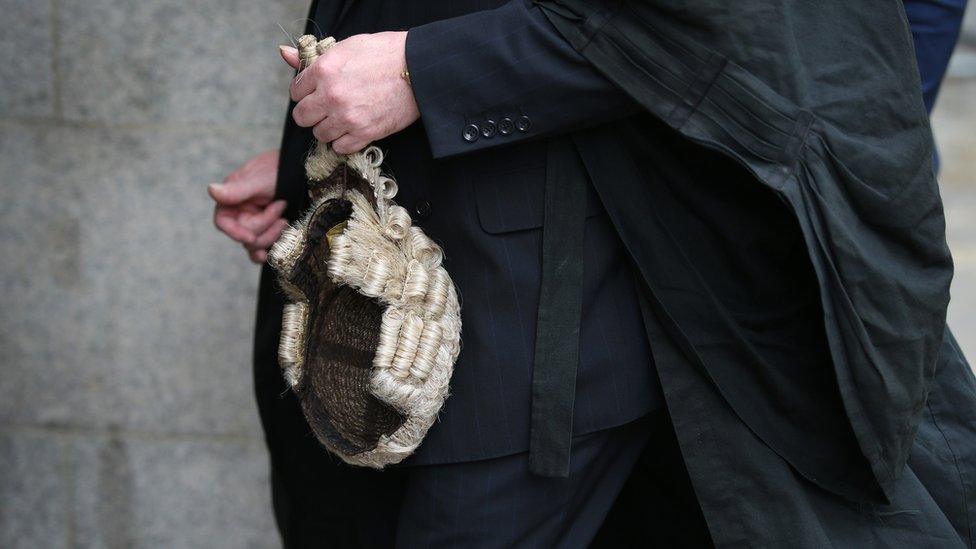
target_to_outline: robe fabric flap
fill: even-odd
[[[730,298],[696,279],[696,265],[687,265],[688,280],[667,281],[648,254],[634,259],[663,311],[672,319],[684,347],[703,366],[736,413],[757,435],[809,480],[852,500],[881,499],[899,476],[911,450],[944,332],[952,264],[946,241],[943,209],[931,163],[933,145],[903,11],[893,3],[888,11],[866,4],[748,0],[743,2],[662,0],[632,1],[537,0],[557,29],[597,68],[661,122],[693,142],[729,157],[751,174],[755,183],[776,195],[798,224],[819,292],[824,329],[844,413],[873,478],[864,481],[811,458],[830,443],[813,433],[793,433],[804,442],[790,445],[785,434],[796,428],[790,418],[768,413],[784,403],[755,406],[725,380],[734,375],[759,376],[757,392],[774,402],[776,391],[763,393],[762,385],[776,386],[785,380],[775,378],[783,355],[769,355],[720,306]],[[643,246],[638,211],[593,180],[626,245],[633,251]],[[619,132],[586,132],[576,139],[588,168],[603,162],[616,151],[636,146]],[[704,324],[733,334],[723,341],[738,340],[739,349],[710,342]],[[678,293],[669,283],[684,285]],[[673,297],[694,294],[695,300]]]

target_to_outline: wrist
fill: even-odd
[[[413,83],[406,56],[406,43],[409,31],[401,31],[397,33],[396,43],[398,64],[398,76],[402,84],[407,107],[408,115],[412,122],[420,117],[419,110],[413,87]]]

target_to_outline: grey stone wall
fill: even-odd
[[[963,41],[956,49],[933,113],[932,124],[942,161],[939,179],[947,222],[947,235],[955,266],[948,317],[949,323],[972,365],[976,366],[976,134],[972,131],[976,125],[976,44]],[[976,8],[970,6],[967,16],[976,39]]]
[[[967,10],[965,16],[963,24],[962,34],[964,42],[971,44],[976,44],[976,9],[972,6],[967,6]]]
[[[303,0],[0,0],[0,251],[0,548],[116,547],[274,547],[279,544],[270,509],[267,459],[252,393],[250,354],[258,268],[247,261],[243,250],[214,231],[205,187],[252,154],[278,145],[290,71],[278,57],[276,45],[287,41],[278,24],[299,33],[309,4]]]
[[[298,33],[308,0],[0,0],[0,251],[0,545],[3,549],[85,547],[243,548],[279,545],[270,512],[267,460],[252,395],[250,344],[258,271],[238,248],[213,230],[205,187],[252,153],[277,146],[289,72],[277,57],[276,45],[285,40],[277,24]],[[961,70],[946,86],[934,123],[943,153],[943,188],[957,268],[950,319],[965,349],[976,353],[976,175],[972,126],[976,118],[976,78]],[[976,30],[972,8],[968,28]]]

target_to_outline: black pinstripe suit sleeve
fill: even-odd
[[[426,24],[409,30],[406,48],[407,61],[415,94],[434,157],[440,158],[542,136],[557,134],[615,119],[637,111],[637,107],[627,96],[593,68],[552,26],[543,13],[528,0],[514,0],[498,8]],[[462,130],[471,123],[483,128],[489,119],[498,123],[506,117],[516,121],[522,116],[527,117],[531,124],[526,131],[515,130],[507,135],[497,132],[491,137],[478,136],[474,141],[464,139]]]

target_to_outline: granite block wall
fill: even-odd
[[[250,346],[258,271],[241,250],[213,229],[205,188],[251,154],[277,146],[290,73],[277,56],[276,45],[286,40],[278,24],[297,34],[309,5],[301,0],[0,0],[0,548],[126,547],[213,548],[275,547],[279,544],[270,511],[267,459],[252,394]],[[934,124],[943,154],[942,187],[957,266],[950,320],[965,350],[976,354],[976,91],[976,49],[964,49],[940,100]],[[966,36],[976,38],[976,15],[971,8]]]
[[[279,543],[271,515],[267,457],[254,403],[250,359],[258,270],[240,249],[213,229],[206,188],[250,155],[277,146],[286,105],[290,70],[279,60],[276,45],[288,40],[278,25],[300,34],[308,0],[0,0],[0,548],[118,547],[215,548],[276,547]]]

